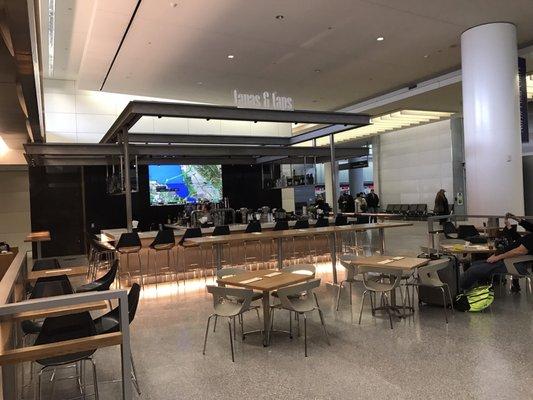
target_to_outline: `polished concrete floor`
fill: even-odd
[[[200,282],[190,282],[176,289],[176,285],[160,285],[158,292],[152,286],[144,291],[136,319],[132,324],[131,342],[142,392],[141,399],[392,399],[533,399],[533,353],[531,344],[533,331],[533,295],[517,294],[506,293],[496,298],[491,311],[478,314],[457,312],[445,323],[442,309],[423,306],[413,318],[396,322],[392,331],[389,327],[388,319],[371,316],[369,306],[365,307],[361,326],[357,323],[362,289],[358,287],[354,290],[353,305],[349,306],[347,291],[342,294],[340,311],[333,310],[337,288],[326,283],[332,281],[327,265],[321,265],[323,283],[317,293],[325,315],[332,346],[327,346],[316,314],[308,321],[309,357],[305,358],[303,337],[290,339],[285,335],[275,333],[271,347],[264,348],[258,335],[248,336],[244,342],[237,338],[235,349],[235,363],[231,362],[227,325],[220,323],[215,334],[210,331],[206,356],[201,355],[206,321],[212,309],[211,299]],[[120,376],[119,348],[98,350],[95,357],[100,381],[100,397],[104,399],[120,399],[120,383],[105,383]],[[388,254],[415,255],[426,240],[424,223],[417,223],[412,227],[387,230],[386,237]],[[56,398],[65,398],[76,391],[75,383],[61,382],[56,385]],[[260,326],[255,312],[245,316],[245,330],[256,329]],[[276,328],[288,329],[288,315],[281,312],[276,316]],[[43,389],[49,395],[50,384]]]

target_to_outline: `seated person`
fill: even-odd
[[[496,273],[506,273],[507,269],[503,260],[509,258],[517,257],[525,255],[533,255],[533,228],[533,224],[525,220],[518,220],[513,214],[507,214],[505,220],[505,226],[503,234],[509,239],[510,243],[498,254],[491,255],[486,261],[476,261],[460,276],[460,286],[462,290],[468,290],[478,283],[490,282],[492,275]],[[523,236],[518,235],[512,228],[508,219],[515,219],[528,233]],[[527,264],[516,265],[518,271],[523,274],[527,273]],[[513,291],[519,291],[518,280],[513,278]]]

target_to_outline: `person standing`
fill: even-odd
[[[379,209],[379,204],[380,200],[378,196],[374,191],[375,190],[371,188],[370,193],[368,193],[366,197],[367,207],[367,211],[370,213],[377,213]],[[377,217],[372,217],[371,215],[370,220],[370,222],[377,222]]]
[[[447,199],[445,195],[445,191],[444,189],[440,189],[437,193],[436,198],[435,196],[434,210],[434,214],[437,215],[449,215],[450,211],[449,204]],[[442,219],[439,221],[441,225],[446,221]]]

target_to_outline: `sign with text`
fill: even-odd
[[[282,96],[276,92],[266,91],[259,93],[251,93],[241,92],[235,88],[232,93],[234,100],[235,106],[241,108],[256,108],[276,110],[290,111],[294,110],[294,103],[292,97]]]

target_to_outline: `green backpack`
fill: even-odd
[[[494,291],[492,285],[485,285],[476,287],[463,294],[456,295],[455,307],[457,310],[462,311],[478,312],[483,310],[490,306],[494,299]]]

